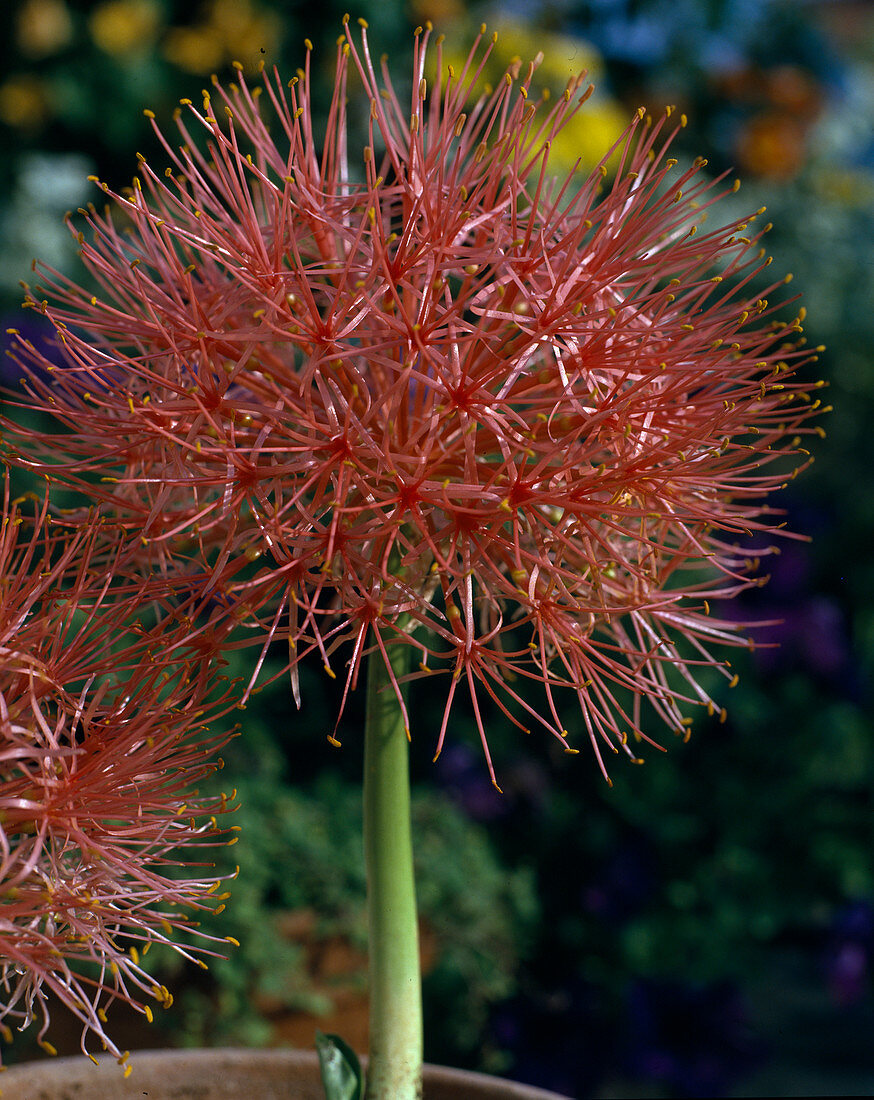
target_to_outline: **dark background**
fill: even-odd
[[[412,696],[427,732],[413,743],[429,1060],[491,1070],[580,1097],[874,1093],[874,866],[874,763],[870,672],[873,648],[871,431],[874,372],[874,12],[868,3],[743,0],[517,0],[496,10],[453,0],[383,0],[351,11],[368,18],[376,54],[386,50],[403,73],[413,27],[428,18],[458,44],[483,20],[501,30],[501,49],[528,57],[544,49],[543,81],[560,89],[569,73],[588,64],[599,90],[562,155],[593,161],[639,105],[675,104],[690,117],[681,150],[706,156],[714,174],[731,167],[744,179],[737,213],[768,205],[776,272],[791,272],[808,308],[807,336],[828,347],[817,366],[835,406],[812,468],[781,497],[791,526],[813,542],[785,541],[769,586],[742,599],[736,613],[781,622],[758,636],[781,646],[733,658],[742,683],[726,697],[727,723],[700,724],[692,741],[633,769],[615,765],[609,791],[591,759],[554,754],[545,739],[522,739],[494,718],[489,729],[504,797],[490,788],[471,716],[457,707],[451,745],[432,767],[428,687]],[[311,1043],[315,1028],[342,1031],[355,1046],[365,1044],[366,1011],[359,795],[361,699],[348,708],[340,753],[326,745],[336,704],[334,685],[316,668],[302,671],[303,709],[294,715],[285,679],[263,693],[244,715],[246,733],[230,751],[223,783],[240,788],[243,838],[231,854],[243,866],[220,930],[241,940],[241,950],[203,976],[170,957],[162,965],[177,1004],[149,1031],[139,1018],[116,1017],[121,1046]],[[5,327],[34,324],[18,312],[19,288],[34,255],[73,273],[77,258],[62,213],[96,197],[89,172],[122,186],[134,172],[136,150],[160,158],[142,108],[167,120],[179,96],[195,96],[213,71],[228,76],[234,58],[253,69],[261,58],[291,75],[311,38],[326,105],[344,3],[283,3],[278,0],[105,0],[12,0],[0,12],[0,290]],[[56,1047],[72,1053],[79,1039],[57,1012]],[[42,1056],[23,1036],[8,1051],[9,1059]]]

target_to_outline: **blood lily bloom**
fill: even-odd
[[[142,593],[114,598],[121,576],[111,570],[101,584],[92,568],[103,532],[98,525],[75,534],[45,534],[46,505],[27,518],[10,498],[7,479],[0,544],[0,931],[0,1030],[11,1039],[7,1021],[41,1019],[40,1042],[48,1050],[50,994],[68,1006],[83,1024],[82,1046],[91,1032],[118,1058],[126,1058],[106,1032],[107,1007],[121,998],[152,1020],[151,1002],[168,1005],[173,996],[151,976],[143,958],[154,943],[168,944],[189,958],[218,953],[214,944],[186,947],[197,927],[185,912],[221,906],[220,881],[212,871],[209,849],[228,840],[216,816],[229,808],[225,797],[198,798],[195,784],[215,769],[215,752],[228,736],[211,732],[207,723],[231,709],[227,694],[207,702],[215,677],[192,644],[190,623],[162,623],[160,634],[148,631],[130,615],[149,611]]]
[[[810,400],[792,372],[806,354],[795,345],[801,314],[785,318],[751,283],[769,261],[745,221],[702,231],[703,213],[732,188],[667,157],[674,117],[635,117],[624,137],[616,179],[549,177],[550,142],[587,97],[581,76],[555,106],[533,103],[534,64],[511,70],[497,90],[477,92],[477,77],[492,44],[477,41],[461,72],[444,71],[436,42],[436,87],[427,88],[429,30],[416,36],[410,102],[373,69],[365,30],[339,44],[335,92],[324,139],[313,134],[309,60],[286,94],[276,74],[252,90],[244,80],[180,111],[181,150],[156,131],[173,163],[163,177],[143,159],[131,192],[112,197],[117,215],[85,212],[94,240],[82,239],[82,257],[104,290],[96,297],[52,271],[27,299],[59,328],[67,361],[48,386],[31,372],[27,405],[48,409],[68,427],[64,435],[27,437],[18,461],[80,488],[96,472],[104,483],[87,491],[130,530],[134,544],[169,573],[180,550],[203,554],[219,587],[225,570],[264,555],[270,565],[237,592],[262,613],[271,637],[289,630],[293,665],[315,648],[329,670],[336,646],[352,640],[346,687],[354,686],[365,647],[403,641],[418,652],[420,672],[451,672],[437,750],[442,745],[458,683],[466,683],[489,758],[476,695],[482,689],[520,725],[538,724],[568,743],[555,695],[564,687],[575,697],[595,752],[650,738],[641,700],[676,734],[687,730],[681,704],[718,705],[695,680],[696,664],[728,669],[710,650],[714,643],[742,643],[735,624],[712,618],[708,605],[753,583],[754,554],[737,541],[775,524],[765,498],[799,464]],[[347,145],[347,98],[354,78],[370,105],[369,138],[360,158]],[[545,689],[544,703],[530,702],[520,686],[530,679]],[[44,358],[23,341],[22,358],[39,367]]]

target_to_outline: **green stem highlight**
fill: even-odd
[[[368,671],[364,766],[364,840],[368,903],[370,988],[370,1047],[365,1100],[417,1100],[421,1095],[423,1044],[420,963],[411,835],[408,732],[382,656],[377,650],[368,657]],[[395,678],[408,672],[412,647],[401,645],[388,650]]]

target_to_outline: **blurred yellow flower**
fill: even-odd
[[[442,24],[449,20],[455,19],[463,15],[465,11],[465,5],[464,0],[410,0],[410,10],[412,15],[417,21],[424,23],[429,20],[436,25]]]
[[[73,31],[72,19],[64,0],[26,0],[19,12],[16,24],[16,42],[21,53],[26,57],[35,58],[45,57],[60,50],[71,40]]]
[[[825,202],[838,203],[849,209],[865,208],[874,203],[874,180],[868,170],[844,166],[840,167],[827,163],[818,166],[813,178],[813,185],[816,192]]]
[[[250,61],[266,50],[275,46],[281,33],[281,22],[276,14],[259,9],[248,0],[212,0],[205,7],[203,21],[193,26],[171,28],[165,36],[162,45],[162,51],[166,59],[184,70],[197,74],[205,74],[213,71],[231,60]]]
[[[172,27],[164,37],[161,48],[164,58],[179,68],[194,74],[206,74],[218,69],[224,60],[225,50],[221,37],[213,28],[201,26],[194,27]]]
[[[20,129],[37,129],[47,121],[51,113],[44,83],[31,75],[12,76],[0,86],[0,120],[10,126]]]
[[[569,80],[586,70],[590,82],[596,82],[603,70],[603,61],[593,46],[583,39],[541,31],[522,23],[499,19],[495,24],[497,41],[485,69],[485,76],[493,85],[502,79],[508,68],[521,61],[524,66],[540,52],[544,58],[533,79],[532,90],[553,98],[563,94]],[[574,117],[552,140],[549,165],[558,173],[569,171],[578,160],[582,171],[592,170],[630,124],[630,113],[609,96],[598,91],[597,84],[595,92]],[[444,67],[450,65],[460,73],[465,57],[448,46],[444,46]]]
[[[246,0],[213,0],[213,23],[224,36],[228,59],[250,60],[256,57],[261,50],[275,47],[281,34],[281,21],[275,13],[260,10]]]
[[[567,35],[541,31],[527,24],[498,18],[488,30],[497,30],[498,40],[492,56],[498,60],[501,75],[512,59],[519,56],[525,63],[539,52],[543,53],[544,59],[536,74],[535,81],[550,88],[553,93],[562,92],[569,80],[585,69],[590,82],[597,82],[603,71],[603,61],[596,49],[586,40]]]
[[[580,159],[581,169],[588,172],[596,166],[629,125],[630,117],[628,112],[609,97],[593,98],[586,103],[569,124],[554,137],[551,144],[550,164],[568,169]],[[620,155],[618,150],[606,163],[608,170],[616,164]]]
[[[95,8],[89,19],[89,28],[95,44],[106,53],[116,57],[122,57],[148,49],[155,40],[161,19],[160,8],[151,0],[107,0]]]

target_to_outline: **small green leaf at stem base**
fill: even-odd
[[[317,1032],[315,1044],[320,1064],[322,1083],[324,1087],[326,1100],[362,1100],[364,1079],[358,1056],[342,1038],[336,1035]]]

